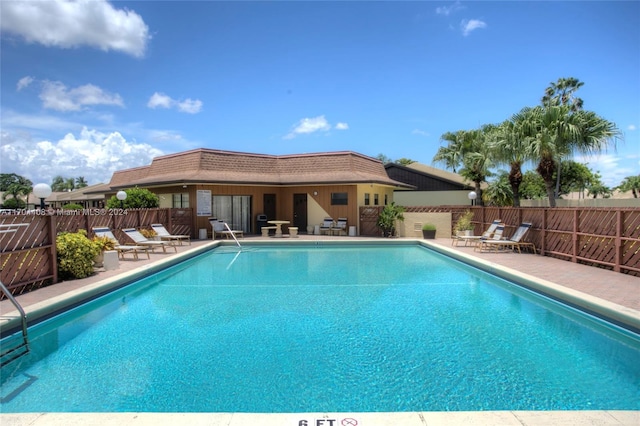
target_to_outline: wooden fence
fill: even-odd
[[[129,228],[150,228],[151,223],[162,223],[173,234],[189,235],[193,237],[192,210],[188,209],[136,209],[120,210],[90,209],[75,211],[60,210],[51,212],[34,211],[23,214],[0,215],[0,279],[13,295],[17,295],[58,282],[55,240],[59,232],[76,232],[81,229],[86,230],[89,237],[93,237],[92,228],[105,226],[111,228],[119,242],[126,242],[126,238],[120,229]]]
[[[531,222],[532,226],[526,240],[534,243],[542,255],[603,268],[640,277],[640,208],[535,208],[491,207],[429,206],[427,207],[405,207],[405,212],[452,212],[452,229],[459,216],[467,210],[473,211],[474,215],[473,221],[476,235],[481,234],[493,220],[500,219],[505,225],[505,235],[510,236],[522,222]],[[361,207],[361,217],[373,217],[372,209],[382,210],[382,207]],[[379,230],[375,229],[367,235],[381,235]]]
[[[475,234],[481,234],[493,220],[500,219],[506,226],[506,235],[510,235],[522,222],[531,222],[533,225],[527,236],[528,241],[532,241],[543,255],[603,268],[640,277],[640,208],[516,208],[443,206],[439,207],[406,207],[406,212],[452,212],[452,226],[460,215],[470,208],[474,213]],[[171,233],[189,235],[196,238],[191,209],[131,209],[124,212],[93,209],[84,212],[74,213],[57,212],[53,214],[0,215],[0,279],[15,296],[53,283],[58,281],[56,260],[55,235],[60,232],[75,232],[81,229],[86,229],[91,238],[91,227],[109,226],[120,241],[127,241],[120,229],[148,227],[153,223],[163,223]],[[374,223],[382,206],[372,207],[361,207],[361,235],[380,235]]]

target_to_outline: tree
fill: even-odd
[[[82,176],[75,178],[75,184],[76,182],[75,188],[80,189],[78,188],[83,188],[88,186],[88,184],[84,177]]]
[[[631,176],[625,177],[621,184],[617,188],[619,191],[624,192],[631,191],[634,198],[638,198],[638,194],[640,193],[640,175],[635,176]]]
[[[447,132],[441,136],[441,140],[446,141],[447,145],[439,148],[433,159],[433,162],[438,163],[443,163],[446,168],[451,169],[455,174],[462,163],[463,157],[467,152],[467,148],[464,143],[466,131],[461,130],[454,133],[452,132]]]
[[[26,197],[32,192],[33,183],[28,179],[14,173],[9,174],[0,174],[0,191],[4,191],[3,200],[6,200],[9,195],[10,195],[16,200],[15,203],[9,203],[10,207],[6,208],[24,208],[25,204],[23,200],[20,199],[20,195]]]
[[[537,129],[535,137],[530,142],[528,155],[532,158],[538,158],[538,164],[536,170],[544,180],[550,207],[556,207],[555,199],[559,194],[559,179],[556,184],[554,177],[558,178],[560,171],[559,165],[561,160],[576,152],[587,154],[602,151],[619,137],[620,133],[615,124],[604,119],[589,111],[581,111],[572,112],[570,107],[566,105],[539,107],[532,109],[532,120]]]
[[[510,174],[503,170],[494,181],[490,182],[484,192],[484,202],[486,205],[499,206],[504,206],[515,205],[514,202],[513,186],[510,182]]]
[[[61,192],[65,191],[66,187],[65,179],[62,176],[58,175],[54,177],[52,181],[51,188],[53,192]]]
[[[147,189],[137,187],[124,190],[127,195],[127,197],[122,204],[124,208],[157,208],[159,205],[159,197],[155,194]],[[120,208],[121,203],[114,194],[113,196],[108,199],[106,203],[107,208]]]
[[[503,162],[509,164],[510,168],[508,175],[508,181],[511,187],[513,206],[520,207],[520,193],[519,188],[523,180],[522,167],[523,163],[529,160],[527,153],[529,152],[528,145],[536,133],[535,123],[531,108],[528,107],[515,114],[508,120],[499,125],[494,133],[493,139],[490,143],[493,153],[497,161]]]
[[[542,98],[542,105],[547,106],[569,105],[573,112],[583,109],[583,99],[574,96],[574,93],[585,84],[572,76],[568,78],[559,78],[556,83],[550,83],[550,86],[545,90],[545,94]]]
[[[522,182],[520,186],[520,197],[523,199],[543,199],[546,195],[546,191],[544,181],[540,175],[536,171],[529,170],[524,173]]]

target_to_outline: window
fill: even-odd
[[[385,206],[388,205],[388,194],[385,194],[384,197],[384,204]]]
[[[364,196],[364,205],[370,205],[370,195],[369,193],[365,193]]]
[[[374,194],[374,205],[379,205],[379,194],[375,193],[377,194]]]
[[[331,205],[347,205],[348,203],[348,193],[344,192],[339,192],[341,193],[331,193]]]
[[[188,208],[189,206],[189,194],[187,193],[180,193],[176,194],[172,194],[172,207],[175,208]]]

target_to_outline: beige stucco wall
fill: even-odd
[[[395,191],[393,197],[394,201],[398,204],[404,206],[429,206],[452,205],[471,205],[471,202],[468,197],[470,191],[464,190],[466,191]]]
[[[434,213],[409,213],[405,212],[403,215],[405,219],[404,222],[400,222],[397,231],[399,237],[422,238],[422,225],[426,223],[433,223],[436,227],[436,238],[451,238],[451,222],[452,220],[450,212]]]

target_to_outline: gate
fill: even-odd
[[[381,232],[376,224],[380,213],[384,207],[382,206],[370,206],[366,207],[360,207],[360,236],[381,236]]]

